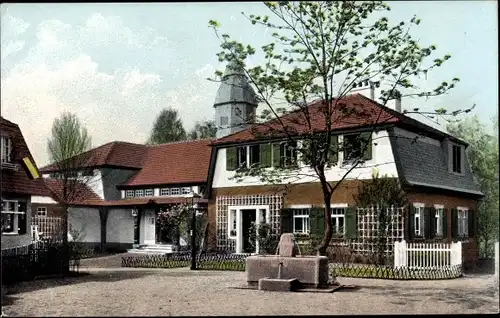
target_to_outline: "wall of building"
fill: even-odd
[[[47,212],[47,217],[63,217],[65,214],[65,210],[58,204],[50,204],[32,203],[32,208],[33,214],[36,218],[37,214],[38,208],[46,208]]]
[[[129,245],[131,246],[134,242],[134,219],[132,215],[131,208],[123,208],[121,209],[110,209],[108,213],[107,226],[107,232],[106,243],[109,245],[122,245],[126,246]]]
[[[120,191],[115,187],[124,183],[133,175],[138,172],[135,170],[126,169],[106,168],[101,168],[100,172],[102,180],[103,195],[105,200],[118,200],[122,197]]]
[[[19,246],[27,245],[31,243],[31,232],[30,228],[32,215],[31,196],[25,195],[10,195],[2,192],[2,199],[9,200],[26,201],[26,230],[27,228],[26,234],[21,235],[17,234],[1,234],[1,248],[4,249]]]
[[[82,242],[91,243],[101,243],[101,226],[99,212],[98,208],[90,207],[70,207],[68,215],[68,225],[70,229],[73,229],[81,232],[82,238]]]
[[[466,207],[474,213],[477,213],[477,200],[466,196],[456,195],[451,195],[410,192],[407,194],[409,203],[422,203],[426,206],[431,207],[435,205],[443,205],[447,212],[447,223],[448,231],[447,229],[448,236],[447,241],[453,241],[452,236],[452,217],[451,208]],[[473,267],[476,265],[479,258],[479,254],[478,245],[475,237],[462,241],[462,258],[464,263],[464,267],[467,268]],[[476,230],[477,232],[477,225]]]
[[[371,179],[374,166],[378,169],[379,173],[383,175],[397,176],[397,172],[393,154],[387,131],[381,131],[374,134],[372,138],[372,159],[361,164],[350,172],[346,178],[347,180],[366,179]],[[259,177],[247,177],[240,182],[234,179],[235,171],[226,171],[226,148],[218,149],[218,151],[212,186],[214,188],[226,188],[256,186],[262,186],[266,184],[261,181]],[[302,164],[296,172],[292,172],[289,177],[282,180],[282,184],[294,183],[304,183],[317,182],[317,176],[313,169],[306,165]],[[343,166],[339,164],[326,170],[326,179],[331,182],[339,181],[349,170],[351,166]],[[343,153],[339,152],[339,163],[343,162]]]

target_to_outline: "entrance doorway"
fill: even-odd
[[[254,253],[255,251],[255,246],[252,246],[251,242],[250,241],[250,231],[252,224],[256,222],[256,210],[254,209],[242,209],[241,211],[242,223],[242,227],[243,253]]]

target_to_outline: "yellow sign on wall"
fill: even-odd
[[[37,170],[31,161],[29,157],[24,157],[23,160],[23,162],[29,172],[31,176],[31,179],[37,179],[40,177],[38,172]]]

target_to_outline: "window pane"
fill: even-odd
[[[343,217],[339,217],[338,220],[338,225],[339,229],[338,233],[343,233],[344,231],[344,219]]]
[[[13,232],[14,228],[14,215],[12,214],[1,214],[2,228],[2,232],[7,232],[5,233]]]
[[[294,217],[294,232],[301,233],[303,232],[303,218],[296,217],[295,219]]]
[[[254,146],[250,146],[250,163],[251,165],[258,164],[260,160],[260,145],[252,145]]]

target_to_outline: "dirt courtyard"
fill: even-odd
[[[492,275],[474,275],[454,280],[432,281],[399,281],[338,278],[342,284],[355,284],[361,288],[355,290],[345,290],[332,293],[281,293],[239,289],[233,288],[243,286],[245,279],[245,272],[191,271],[187,268],[177,269],[81,268],[91,274],[81,277],[44,280],[23,283],[7,288],[7,295],[2,301],[3,313],[9,316],[117,316],[246,315],[289,315],[410,314],[450,314],[473,313],[498,313],[498,290],[495,286]]]

